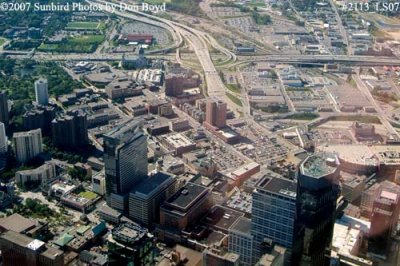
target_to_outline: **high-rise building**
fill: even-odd
[[[32,108],[24,114],[22,118],[23,120],[23,126],[24,130],[30,130],[39,128],[42,129],[42,134],[46,134],[50,133],[51,125],[51,121],[55,118],[56,114],[56,108],[52,106],[47,106],[37,105]]]
[[[256,185],[252,195],[251,235],[254,237],[253,262],[258,260],[275,244],[286,248],[285,265],[290,265],[292,260],[292,255],[298,251],[297,230],[296,220],[297,216],[297,208],[296,204],[297,200],[297,183],[291,180],[276,177],[264,176]]]
[[[339,181],[339,161],[336,155],[325,153],[315,153],[304,160],[299,167],[297,194],[298,200],[297,208],[298,216],[298,224],[301,229],[302,247],[301,263],[305,265],[324,265],[326,252],[330,247],[332,240],[333,229],[336,212],[336,204],[337,198],[340,192]]]
[[[385,257],[387,256],[391,246],[391,238],[396,227],[398,221],[400,209],[400,194],[395,192],[391,192],[383,188],[380,188],[374,201],[373,205],[373,209],[371,219],[371,227],[369,233],[369,238],[368,249],[369,257]]]
[[[168,173],[159,172],[144,180],[135,187],[130,194],[129,199],[129,216],[132,220],[148,227],[151,227],[155,223],[159,223],[160,211],[160,207],[164,202],[168,198],[174,193],[176,192],[176,178]]]
[[[7,138],[5,130],[5,127],[4,123],[0,122],[0,154],[6,153],[7,151],[8,146],[7,142]]]
[[[226,126],[226,124],[227,104],[224,102],[220,100],[214,99],[209,99],[206,104],[206,120],[205,122],[212,126],[219,128]]]
[[[110,131],[103,137],[105,173],[106,177],[106,199],[108,204],[112,207],[122,211],[127,210],[127,197],[129,192],[138,184],[143,180],[147,178],[148,172],[147,145],[147,138],[142,131],[141,122],[135,119],[131,119]]]
[[[35,93],[36,103],[42,105],[48,105],[49,101],[48,88],[48,83],[47,79],[44,79],[42,78],[34,82],[35,89]]]
[[[37,129],[29,131],[14,133],[13,138],[14,146],[14,150],[16,157],[19,162],[23,163],[35,157],[40,154],[43,150],[42,145],[42,138],[41,129]]]
[[[4,123],[7,126],[9,122],[9,114],[8,101],[8,97],[5,91],[0,91],[0,122]]]
[[[51,247],[47,247],[44,242],[36,239],[33,239],[25,235],[12,231],[7,231],[0,235],[0,245],[2,261],[4,265],[22,265],[43,266],[47,265],[58,266],[64,266],[64,252],[58,249]]]
[[[70,112],[66,115],[57,118],[53,120],[51,124],[52,130],[52,136],[54,145],[60,148],[69,150],[74,149],[86,147],[89,143],[88,136],[87,117],[85,113],[78,111]]]

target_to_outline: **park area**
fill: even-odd
[[[105,24],[101,22],[90,22],[81,21],[77,22],[69,22],[67,25],[66,29],[69,30],[104,30],[105,28]]]
[[[83,35],[79,36],[68,37],[64,42],[56,43],[42,43],[38,48],[39,51],[47,52],[70,53],[90,53],[95,51],[100,44],[104,41],[105,37],[102,35]]]

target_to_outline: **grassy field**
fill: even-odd
[[[66,42],[54,44],[50,44],[42,43],[37,50],[47,52],[67,52],[87,53],[94,52],[98,46],[100,44],[104,41],[105,37],[102,35],[81,35],[83,36],[69,37]]]
[[[232,92],[236,93],[240,93],[240,89],[238,85],[236,84],[226,84],[226,87]]]
[[[94,22],[69,22],[67,25],[66,29],[70,29],[75,30],[73,29],[80,30],[102,30],[105,28],[105,24],[104,23]]]
[[[226,95],[231,101],[239,106],[243,106],[243,105],[240,99],[232,94],[228,92],[226,92]]]
[[[2,46],[5,42],[6,40],[4,38],[0,38],[0,46]]]
[[[67,29],[80,29],[84,30],[86,29],[90,30],[94,30],[98,28],[100,24],[101,23],[95,22],[90,22],[80,21],[76,21],[74,22],[69,22],[67,25]]]
[[[291,115],[285,118],[287,119],[300,120],[312,120],[319,117],[319,115],[315,113],[298,113]]]
[[[84,191],[86,192],[80,192],[79,195],[84,198],[91,200],[95,199],[97,196],[97,194],[93,192],[89,191]]]
[[[329,117],[329,121],[357,121],[361,123],[366,123],[381,124],[381,122],[379,118],[375,116],[356,115],[351,115],[349,116],[334,116],[330,118]]]

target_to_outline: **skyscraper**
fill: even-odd
[[[25,113],[22,117],[24,130],[30,130],[40,128],[42,129],[42,134],[47,134],[51,133],[51,123],[54,118],[55,118],[56,114],[56,108],[53,106],[48,106],[36,105],[31,109],[26,112]]]
[[[34,82],[35,90],[36,103],[42,105],[48,105],[49,101],[48,88],[48,83],[47,79],[42,78]]]
[[[176,182],[176,178],[168,173],[159,172],[140,182],[131,192],[129,198],[129,216],[132,220],[148,227],[151,227],[155,223],[159,222],[160,211],[160,207],[166,199],[176,192],[177,185]]]
[[[147,177],[148,173],[147,148],[147,137],[143,134],[140,121],[132,119],[110,131],[104,135],[104,157],[106,181],[106,199],[108,204],[114,208],[123,211],[127,210],[127,197],[132,188]]]
[[[297,186],[296,182],[287,179],[267,176],[264,176],[256,185],[252,195],[251,235],[254,237],[253,259],[257,260],[261,258],[272,245],[277,244],[287,249],[285,259],[285,265],[290,265],[292,254],[298,251],[297,230],[297,226],[296,222],[297,214],[296,204],[297,200]]]
[[[4,123],[0,122],[0,154],[2,153],[6,153],[7,151],[7,138],[5,130],[5,126]]]
[[[23,163],[35,157],[43,151],[42,144],[42,138],[41,129],[31,130],[32,131],[20,132],[14,133],[13,137],[14,145],[14,149],[16,157],[19,162]]]
[[[9,114],[8,103],[8,99],[7,95],[5,91],[1,91],[0,94],[0,122],[4,123],[7,126],[9,122]]]
[[[87,117],[83,112],[75,111],[76,112],[71,112],[66,115],[57,118],[53,120],[51,124],[52,130],[52,134],[53,142],[57,147],[68,150],[86,147],[89,142],[88,138]]]
[[[226,103],[220,100],[214,99],[209,99],[206,104],[206,121],[209,125],[214,126],[218,128],[222,128],[226,125],[226,121],[227,105]]]
[[[301,164],[299,170],[297,192],[298,202],[297,206],[298,218],[298,224],[301,229],[302,247],[301,263],[305,265],[324,265],[325,255],[327,248],[329,248],[332,240],[332,235],[336,211],[336,201],[339,194],[339,161],[336,155],[325,153],[315,153],[304,160]]]

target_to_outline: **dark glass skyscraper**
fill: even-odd
[[[127,211],[127,198],[129,193],[135,185],[147,178],[148,174],[147,147],[147,137],[143,134],[140,121],[132,119],[121,125],[104,135],[104,157],[106,180],[106,199],[108,204],[112,207],[121,211]]]
[[[300,229],[302,249],[301,265],[324,265],[326,251],[331,245],[333,229],[336,212],[336,201],[340,191],[339,182],[339,161],[336,155],[324,153],[315,153],[304,160],[300,166],[298,177],[297,195],[298,221],[297,223]]]

